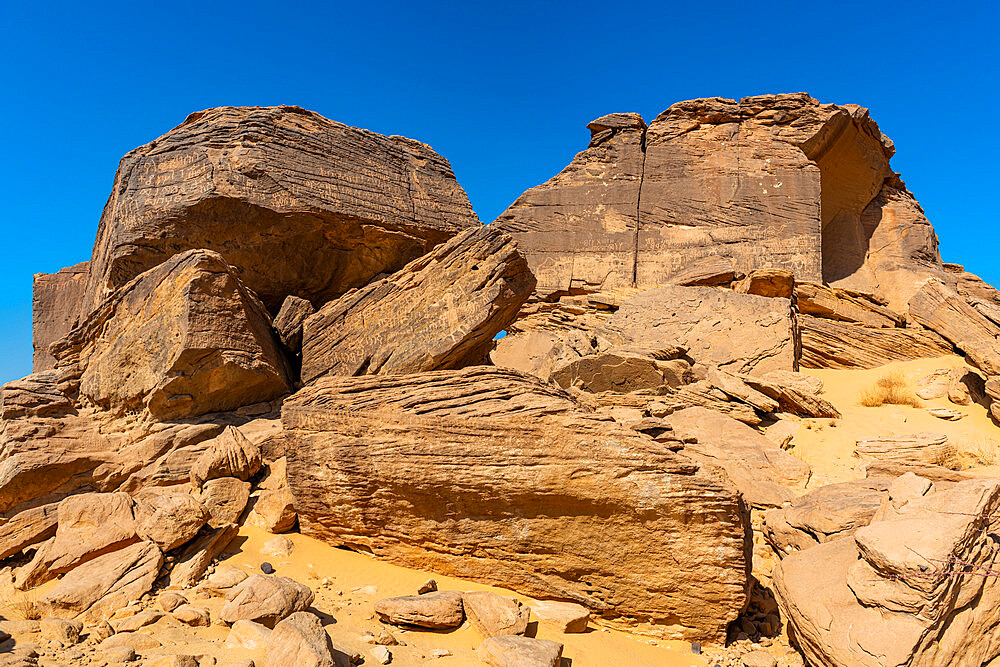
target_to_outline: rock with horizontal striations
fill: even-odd
[[[742,375],[738,378],[754,390],[776,401],[782,411],[801,416],[821,418],[838,418],[842,415],[833,404],[818,396],[818,391],[810,391],[810,384],[800,379],[808,377],[791,371],[775,371],[763,376]]]
[[[506,635],[520,635],[525,633],[529,621],[530,609],[513,598],[505,597],[489,591],[462,592],[462,601],[465,614],[471,623],[484,638]]]
[[[947,339],[963,352],[972,363],[989,376],[1000,375],[1000,325],[978,312],[953,290],[937,279],[927,280],[909,302],[909,315],[917,322]]]
[[[19,380],[9,382],[0,387],[0,419],[9,420],[21,417],[57,417],[70,411],[75,407],[73,401],[67,394],[67,387],[61,373],[57,371],[44,371],[29,375]]]
[[[675,287],[671,286],[646,291],[625,300],[609,320],[602,334],[616,346],[653,348],[670,345],[684,347],[693,361],[707,365],[714,365],[731,372],[765,372],[771,370],[797,370],[793,315],[789,300],[737,293],[725,289],[706,287]]]
[[[335,660],[335,651],[331,640],[318,617],[314,614],[299,610],[275,625],[266,640],[266,658],[265,667],[282,667],[294,665],[305,667],[332,667],[341,663]]]
[[[436,629],[453,628],[461,625],[464,619],[462,594],[454,591],[440,591],[418,595],[388,598],[377,601],[374,606],[375,612],[380,620],[397,625],[406,625]]]
[[[561,661],[563,645],[555,641],[517,636],[500,636],[486,639],[477,649],[476,653],[481,662],[492,667],[558,667]]]
[[[715,387],[734,399],[747,404],[763,413],[772,413],[778,410],[779,404],[777,400],[753,387],[737,376],[713,366],[707,370],[706,380]]]
[[[800,282],[795,285],[796,304],[800,313],[822,318],[854,323],[873,328],[891,328],[900,326],[904,323],[902,318],[872,296],[813,283]]]
[[[555,364],[549,378],[563,388],[575,387],[593,393],[609,391],[619,393],[626,393],[643,389],[655,389],[665,386],[675,387],[693,379],[690,364],[684,359],[660,359],[650,354],[627,350],[611,350],[577,358],[567,363]]]
[[[178,419],[274,399],[289,390],[288,367],[271,331],[268,314],[254,294],[244,287],[236,272],[219,254],[206,250],[192,250],[177,255],[139,275],[107,296],[83,322],[51,348],[59,366],[81,367],[80,396],[117,414],[145,407],[156,420]]]
[[[32,324],[33,330],[33,372],[37,373],[54,368],[55,360],[49,351],[49,346],[70,332],[77,323],[89,276],[89,260],[60,270],[52,274],[35,274],[33,278]]]
[[[799,315],[798,322],[802,345],[801,366],[808,368],[874,368],[895,361],[942,356],[954,353],[954,347],[946,340],[932,331],[906,328],[874,328],[804,315]]]
[[[721,472],[700,470],[696,464],[646,437],[595,415],[562,391],[530,377],[491,367],[400,376],[322,379],[285,402],[282,419],[288,440],[288,477],[296,502],[302,532],[332,544],[359,548],[390,561],[501,586],[532,596],[570,598],[609,618],[652,620],[651,632],[720,642],[746,600],[747,512],[738,493]],[[607,562],[610,551],[631,564],[624,569]]]
[[[869,524],[888,495],[890,480],[871,477],[867,479],[832,484],[820,487],[796,498],[786,507],[767,510],[764,514],[763,535],[780,556],[799,551],[852,534],[859,528]]]
[[[691,407],[670,414],[667,420],[673,427],[675,435],[685,442],[682,454],[707,466],[718,466],[724,469],[750,504],[759,508],[778,507],[796,497],[793,488],[800,488],[809,480],[810,466],[776,446],[763,435],[749,426],[716,411],[701,407]]]
[[[153,609],[149,609],[124,619],[116,622],[113,627],[114,632],[134,632],[142,628],[155,623],[166,615],[162,611]]]
[[[151,589],[163,562],[163,555],[153,542],[143,541],[102,555],[75,568],[71,576],[64,577],[38,600],[37,604],[45,616],[56,616],[62,614],[82,615],[86,618],[102,618],[136,600]]]
[[[640,187],[643,168],[643,143],[646,125],[638,113],[621,113],[601,117],[588,124],[591,135],[590,144],[559,175],[521,195],[493,224],[515,237],[538,281],[537,292],[542,297],[583,289],[592,290],[632,285],[635,266],[635,240]]]
[[[463,229],[480,225],[464,191],[458,184],[448,162],[424,144],[400,136],[388,137],[335,122],[295,106],[271,107],[220,107],[191,114],[182,124],[152,142],[133,150],[122,159],[100,224],[83,311],[94,308],[106,294],[179,252],[204,247],[221,253],[274,314],[289,293],[321,304],[369,281],[379,273],[394,271]]]
[[[1000,481],[977,478],[909,500],[853,534],[785,557],[773,572],[774,589],[781,612],[809,664],[822,666],[855,665],[862,667],[921,665],[936,667],[986,664],[997,656],[1000,633],[1000,580],[988,575],[996,560],[996,546],[984,537],[991,519],[1000,509]]]
[[[957,452],[945,434],[921,433],[911,435],[889,436],[858,440],[853,454],[866,464],[876,461],[890,461],[936,465],[952,468],[957,466]]]
[[[12,517],[0,527],[0,559],[5,559],[20,552],[25,548],[43,541],[55,535],[57,524],[57,511],[58,503],[51,503],[20,512]]]
[[[564,365],[596,352],[592,335],[574,328],[563,332],[538,330],[510,333],[495,343],[490,359],[495,366],[519,371],[547,380],[555,367]]]
[[[315,313],[315,309],[310,302],[291,294],[284,301],[273,322],[273,326],[285,348],[295,356],[301,352],[303,324],[308,317]]]
[[[582,606],[571,602],[547,601],[540,601],[531,604],[532,613],[543,622],[554,626],[564,633],[578,633],[585,632],[588,626],[589,616],[589,610]]]
[[[253,575],[244,580],[234,588],[228,601],[219,614],[220,620],[230,623],[243,619],[255,621],[270,627],[294,612],[304,611],[313,603],[314,593],[306,586],[290,578],[273,576]]]
[[[367,285],[323,306],[318,312],[306,320],[303,333],[302,378],[306,384],[323,375],[393,374],[455,368],[483,361],[492,348],[493,337],[513,320],[534,287],[535,281],[512,239],[491,225],[467,230],[385,279]],[[372,329],[372,322],[379,322],[377,331]]]
[[[664,282],[671,285],[690,286],[719,286],[728,285],[737,278],[737,272],[731,259],[714,255],[700,259],[685,266],[668,277]]]
[[[752,294],[775,298],[791,298],[794,292],[795,284],[793,272],[783,269],[765,268],[750,271],[746,277],[733,284],[733,290],[739,293]]]
[[[763,421],[759,413],[746,403],[734,399],[708,381],[699,381],[678,387],[673,391],[645,399],[645,409],[653,417],[660,418],[691,407],[702,407],[721,413],[746,424],[757,425]]]
[[[245,481],[257,473],[262,465],[261,453],[258,447],[233,426],[227,426],[221,434],[206,443],[206,448],[191,467],[190,478],[191,482],[196,488],[200,487],[208,480],[224,477],[231,477]]]

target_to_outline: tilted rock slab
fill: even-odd
[[[321,304],[371,280],[378,273],[397,270],[464,228],[481,225],[447,161],[426,145],[400,136],[389,137],[344,125],[296,106],[270,107],[220,107],[191,114],[179,127],[123,156],[100,221],[82,313],[97,307],[106,295],[178,253],[197,248],[215,249],[240,271],[241,278],[275,314],[287,294]]]
[[[726,624],[737,616],[745,601],[748,563],[747,512],[738,493],[720,471],[707,472],[655,442],[609,421],[599,421],[563,392],[532,378],[488,366],[403,376],[322,379],[285,402],[282,419],[288,441],[288,476],[303,532],[332,544],[361,548],[393,562],[507,587],[532,596],[576,601],[610,619],[639,623],[641,630],[665,636],[684,636],[714,642],[724,642]]]
[[[973,308],[963,297],[939,280],[928,280],[909,302],[910,316],[919,323],[944,337],[965,353],[971,362],[989,376],[1000,375],[1000,325]]]
[[[207,250],[193,250],[176,255],[112,293],[83,323],[51,348],[61,366],[80,365],[80,395],[109,411],[120,412],[145,407],[154,418],[161,420],[188,417],[273,399],[289,390],[288,369],[270,327],[270,318],[255,295],[244,287],[233,268],[217,253]]]
[[[800,314],[797,319],[801,338],[801,366],[808,368],[875,368],[894,361],[942,356],[954,353],[954,348],[950,343],[935,332],[923,329],[899,328],[876,328]]]
[[[774,589],[782,614],[809,664],[820,666],[896,667],[900,666],[963,667],[986,664],[1000,653],[1000,582],[994,573],[999,549],[988,533],[991,519],[1000,509],[1000,480],[975,479],[913,499],[846,537],[785,556],[773,573]]]
[[[681,346],[695,362],[719,367],[734,373],[764,372],[772,370],[797,370],[794,317],[790,300],[738,293],[722,288],[669,286],[642,292],[624,301],[608,321],[605,330],[600,333],[615,345],[652,347]]]
[[[394,374],[456,368],[469,363],[480,363],[492,348],[492,338],[511,321],[533,289],[536,282],[511,238],[490,225],[465,231],[389,277],[372,283],[324,306],[303,324],[302,379],[307,383],[323,375]]]

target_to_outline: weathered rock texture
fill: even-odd
[[[544,298],[576,290],[596,290],[624,285],[647,288],[665,284],[691,266],[715,257],[729,260],[735,275],[766,266],[790,271],[800,280],[832,283],[885,296],[901,309],[921,278],[943,272],[935,235],[915,201],[888,166],[895,148],[861,106],[821,104],[803,93],[745,98],[739,101],[711,98],[676,103],[646,126],[636,114],[614,114],[593,122],[591,145],[555,178],[523,194],[495,223],[515,236],[539,279],[538,295]]]
[[[809,368],[874,368],[893,361],[942,356],[953,353],[953,347],[947,340],[930,330],[904,328],[876,328],[800,314],[798,321],[802,347],[801,366]]]
[[[294,106],[275,107],[222,107],[191,114],[180,126],[123,157],[100,222],[82,314],[98,306],[107,294],[179,252],[197,248],[215,249],[240,271],[241,280],[275,313],[289,293],[320,304],[368,281],[381,272],[396,270],[464,228],[480,224],[447,161],[424,144],[398,136],[388,137],[342,124]]]
[[[965,353],[971,362],[989,376],[1000,375],[1000,325],[984,315],[967,302],[963,297],[939,280],[927,280],[909,302],[909,312],[913,319],[952,342],[960,350]]]
[[[789,300],[737,293],[726,289],[707,287],[678,287],[670,286],[647,291],[625,300],[609,320],[603,335],[609,340],[623,346],[640,346],[650,348],[681,346],[695,362],[714,365],[732,372],[765,372],[771,370],[797,370],[794,315]]]
[[[849,536],[788,555],[774,571],[775,590],[782,614],[809,664],[827,666],[853,665],[877,667],[915,665],[934,667],[984,665],[1000,653],[1000,583],[994,571],[999,548],[988,532],[993,517],[1000,508],[1000,484],[996,479],[966,481],[888,509],[869,525]]]
[[[88,277],[89,262],[84,262],[64,269],[52,274],[35,274],[33,282],[33,373],[51,369],[56,361],[49,351],[49,345],[65,336],[76,324]]]
[[[536,283],[511,238],[491,225],[465,231],[389,277],[349,293],[328,304],[304,322],[302,378],[307,383],[323,375],[393,374],[455,368],[484,360],[492,347],[492,338],[514,318]]]
[[[654,622],[649,632],[721,642],[728,623],[745,603],[747,511],[728,481],[640,435],[609,422],[596,420],[561,391],[513,372],[483,367],[406,376],[322,379],[285,403],[282,419],[288,435],[289,477],[303,532],[335,544],[359,547],[396,562],[501,585],[532,595],[577,601],[607,617]]]
[[[176,255],[115,291],[79,326],[51,348],[61,366],[78,366],[82,371],[79,394],[100,407],[117,413],[144,407],[157,419],[183,418],[273,399],[289,390],[287,366],[270,328],[270,319],[259,300],[243,286],[233,269],[217,253],[207,250],[193,250]]]

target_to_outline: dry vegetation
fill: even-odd
[[[867,407],[879,407],[885,405],[900,405],[914,407],[921,407],[921,403],[917,396],[908,386],[902,375],[898,373],[891,373],[883,376],[872,386],[862,391],[860,400],[860,404]]]
[[[10,598],[8,598],[3,606],[10,611],[11,615],[16,618],[22,620],[39,620],[41,615],[36,603],[34,596],[28,593],[20,593]]]
[[[1000,464],[1000,441],[992,438],[984,437],[963,441],[960,447],[960,454],[963,461],[966,465],[994,466]]]

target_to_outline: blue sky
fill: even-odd
[[[611,111],[639,111],[648,121],[675,101],[706,96],[738,97],[769,92],[806,91],[822,101],[865,104],[898,148],[893,162],[936,226],[944,260],[959,262],[991,282],[1000,283],[994,210],[1000,135],[994,128],[999,107],[996,28],[1000,12],[990,4],[850,3],[744,3],[518,3],[291,3],[246,1],[238,3],[29,3],[0,0],[0,136],[4,261],[0,262],[0,383],[29,373],[31,364],[31,276],[89,259],[100,214],[121,155],[179,124],[189,112],[214,106],[296,104],[352,125],[423,140],[449,159],[481,219],[491,221],[524,190],[550,178],[587,144],[586,122]]]

